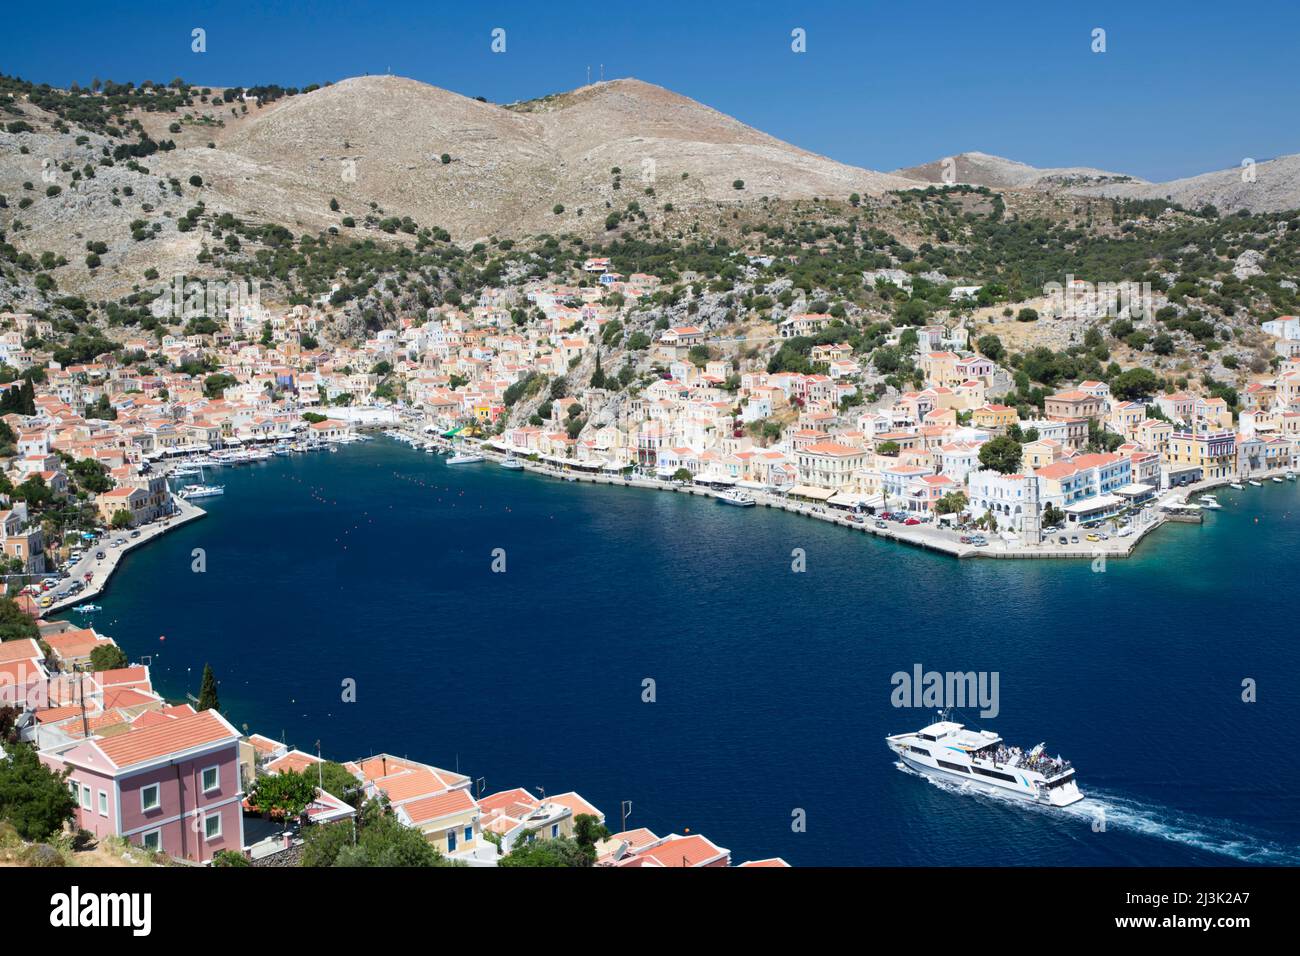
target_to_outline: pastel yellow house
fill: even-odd
[[[1010,426],[1019,422],[1019,415],[1014,407],[998,404],[985,404],[973,411],[971,417],[971,423],[974,427],[991,430],[999,434],[1004,434]]]
[[[1165,458],[1171,469],[1199,468],[1203,479],[1228,477],[1236,475],[1236,434],[1230,430],[1211,430],[1203,425],[1194,430],[1175,432],[1171,436]]]
[[[1154,418],[1147,418],[1134,426],[1131,437],[1138,442],[1145,448],[1163,455],[1168,451],[1169,442],[1174,430],[1174,425],[1170,422]]]
[[[396,811],[400,820],[406,825],[420,830],[429,842],[434,845],[443,853],[449,856],[478,848],[481,837],[479,807],[467,790],[459,789],[410,801],[399,806]]]
[[[1022,468],[1027,468],[1035,470],[1054,463],[1060,459],[1063,451],[1061,443],[1053,439],[1040,439],[1033,442],[1025,443],[1022,447]]]
[[[1108,423],[1113,431],[1127,438],[1134,438],[1134,429],[1146,419],[1146,406],[1138,402],[1124,401],[1113,405],[1108,416]]]
[[[852,447],[831,441],[823,441],[808,446],[798,451],[796,455],[799,479],[802,484],[824,489],[850,490],[854,483],[854,474],[864,466],[868,454],[865,449]]]
[[[926,378],[928,384],[935,386],[955,386],[966,380],[968,376],[957,370],[961,358],[956,353],[945,351],[928,352],[921,356],[919,363],[920,367]]]

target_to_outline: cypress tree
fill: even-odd
[[[219,703],[217,683],[210,664],[205,664],[197,707],[198,710],[219,710]]]

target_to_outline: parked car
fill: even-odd
[[[1071,535],[1071,544],[1079,544],[1079,535]]]
[[[130,537],[132,538],[136,538],[140,537],[141,532],[138,530],[132,530]]]
[[[922,524],[921,520],[915,517],[910,517],[905,519],[903,523],[907,526],[914,526]]]
[[[1095,533],[1091,533],[1086,536],[1086,540],[1090,542],[1098,542],[1102,539]]]
[[[963,544],[968,544],[972,543],[972,538],[968,535],[962,535],[959,540]]]
[[[1069,543],[1067,535],[1060,535],[1057,540],[1058,540],[1058,544],[1065,545]]]
[[[104,551],[101,550],[96,552],[95,556],[97,560],[103,560],[106,556]]]
[[[883,520],[877,520],[875,523],[875,527],[878,529],[886,529],[888,524]]]

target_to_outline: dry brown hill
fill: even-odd
[[[154,153],[142,162],[148,174],[97,165],[95,178],[73,181],[70,171],[93,165],[116,143],[100,133],[57,132],[57,118],[24,101],[20,109],[36,130],[13,134],[0,129],[0,193],[29,200],[20,212],[27,246],[63,255],[70,262],[59,278],[63,290],[116,297],[128,292],[148,267],[163,275],[201,272],[194,260],[206,238],[198,232],[180,233],[173,224],[201,199],[210,214],[232,213],[251,222],[279,224],[300,235],[339,226],[345,235],[369,235],[367,220],[408,217],[422,227],[442,227],[458,241],[546,232],[603,235],[605,216],[635,200],[652,215],[670,202],[678,212],[716,213],[718,203],[878,194],[912,185],[908,180],[841,164],[773,138],[688,98],[637,80],[615,80],[508,106],[489,104],[399,76],[358,77],[263,105],[212,101],[179,113],[137,111],[135,115],[155,140],[174,139],[176,150]],[[91,274],[80,268],[87,242],[104,242],[103,267]],[[132,241],[131,226],[138,221],[162,228],[150,242]],[[356,223],[355,232],[340,225],[349,215]],[[59,195],[45,195],[49,184],[61,186]]]
[[[1258,163],[1252,170],[1253,180],[1239,167],[1166,182],[1149,182],[1133,176],[1084,167],[1042,168],[979,152],[965,152],[946,159],[898,170],[893,174],[928,183],[943,183],[945,171],[952,170],[955,182],[999,188],[1026,188],[1074,194],[1143,199],[1167,199],[1194,210],[1211,203],[1224,213],[1244,209],[1256,212],[1275,212],[1300,208],[1300,153]]]
[[[384,76],[350,79],[296,98],[237,131],[222,146],[222,151],[258,167],[265,182],[249,188],[283,196],[277,204],[307,212],[323,196],[336,195],[357,205],[375,201],[389,214],[409,215],[423,225],[440,225],[459,238],[581,226],[604,220],[606,201],[619,208],[635,198],[645,203],[645,189],[653,186],[658,202],[743,199],[765,195],[786,198],[875,194],[906,185],[899,179],[841,164],[786,144],[681,95],[635,80],[614,80],[512,107],[487,104],[408,79]],[[355,164],[355,182],[344,177],[349,159]]]
[[[895,171],[895,175],[932,183],[943,183],[945,171],[951,169],[954,183],[988,186],[992,188],[1041,187],[1059,187],[1119,181],[1145,183],[1130,176],[1087,167],[1038,168],[1012,160],[972,150],[932,162]]]

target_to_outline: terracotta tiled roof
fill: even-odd
[[[173,754],[209,744],[215,744],[227,740],[233,741],[240,735],[213,710],[204,710],[192,715],[182,716],[166,724],[143,728],[99,741],[98,748],[119,769],[145,763]]]

